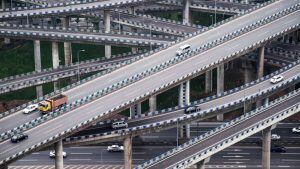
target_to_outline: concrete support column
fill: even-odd
[[[178,100],[179,106],[184,105],[186,105],[190,103],[190,81],[186,81],[188,82],[182,83],[180,84],[179,93],[179,102]],[[188,139],[190,136],[190,125],[184,125],[186,126],[181,126],[180,133],[180,134],[181,139],[184,135],[183,132],[183,128],[185,128],[186,136]]]
[[[212,71],[210,70],[208,71],[206,71],[205,76],[205,93],[209,93],[212,92]]]
[[[190,12],[190,4],[191,4],[190,0],[183,0],[183,22],[184,24],[188,24],[191,23]]]
[[[141,115],[141,103],[139,103],[130,107],[130,117],[132,118],[136,116],[137,114],[138,116]]]
[[[104,10],[104,19],[105,33],[110,33],[111,29],[110,31],[111,28],[110,17],[110,10]],[[106,58],[110,58],[111,56],[111,46],[109,45],[105,45],[105,56]]]
[[[1,8],[4,9],[6,8],[6,0],[2,0],[1,3]],[[10,44],[10,39],[8,38],[4,38],[4,44]],[[6,23],[5,21],[4,23]]]
[[[258,58],[257,73],[257,78],[260,78],[264,76],[264,52],[265,48],[264,47],[260,47],[262,48],[259,48],[258,53]]]
[[[133,137],[129,136],[125,138],[124,141],[124,165],[125,169],[131,169],[133,168],[132,163],[132,138]]]
[[[190,124],[187,123],[185,126],[185,133],[186,131],[185,135],[186,133],[186,138],[188,138],[189,140],[190,136]]]
[[[41,65],[41,56],[40,45],[40,41],[38,40],[34,40],[34,53],[35,67],[35,71],[36,71],[40,72],[42,68]],[[36,86],[36,92],[37,98],[44,96],[43,95],[43,90],[42,86]]]
[[[196,164],[196,169],[205,169],[205,164],[209,162],[210,161],[210,157],[209,157],[205,159],[200,161]]]
[[[269,127],[265,129],[262,132],[262,169],[270,169],[270,156],[271,140],[271,127]]]
[[[151,96],[149,99],[149,111],[152,112],[156,111],[157,109],[157,97],[155,96]]]
[[[72,63],[72,50],[71,43],[69,42],[64,42],[64,53],[65,61],[65,65],[71,65]],[[69,28],[69,26],[70,18],[68,17],[64,18],[61,19],[63,28]]]
[[[63,147],[62,140],[59,140],[59,141],[55,143],[55,169],[63,169]]]
[[[59,67],[59,56],[58,47],[58,43],[56,42],[52,42],[52,58],[53,68],[56,69]],[[56,82],[52,83],[54,84],[54,91],[57,90],[58,90],[58,83]]]
[[[242,65],[244,69],[244,84],[250,83],[252,81],[251,68],[252,67],[250,63],[249,64],[247,60],[243,60]],[[245,103],[244,106],[244,113],[250,112],[252,109],[252,104],[250,103]],[[244,97],[246,97],[245,95]]]
[[[7,7],[5,5],[6,1],[7,0],[2,0],[1,3],[1,8],[4,9]]]
[[[180,125],[179,128],[179,138],[183,138],[184,136],[184,125]]]
[[[221,64],[217,67],[217,94],[219,94],[223,92],[224,92],[224,65],[223,63]],[[223,121],[224,117],[223,114],[219,114],[221,115],[217,115],[217,120],[219,121]]]

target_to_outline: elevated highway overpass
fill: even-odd
[[[101,90],[101,89],[105,91],[111,86],[118,83],[127,78],[133,77],[142,72],[167,61],[175,57],[175,51],[183,44],[189,43],[193,48],[198,47],[234,31],[234,30],[239,29],[254,22],[253,20],[258,20],[270,15],[264,12],[265,8],[271,8],[271,11],[276,13],[286,8],[290,5],[298,4],[297,2],[289,1],[279,1],[233,20],[208,31],[205,32],[172,46],[158,52],[153,53],[149,56],[145,58],[123,67],[112,72],[96,78],[91,81],[65,91],[63,93],[69,97],[69,102],[71,103],[86,97]],[[198,74],[218,65],[210,64],[224,57],[229,53],[222,52],[222,55],[217,54],[217,57],[207,57],[207,51],[204,55],[200,54],[180,63],[173,66],[167,71],[161,71],[165,75],[156,74],[157,79],[165,80],[157,84],[149,87],[154,89],[158,87],[162,84],[168,84],[167,80],[177,79],[187,72],[194,72],[190,70],[200,69],[202,68],[201,72],[195,72]],[[212,51],[219,51],[223,50],[229,52],[235,51],[244,47],[239,45],[240,44],[248,45],[240,42],[245,38],[251,38],[255,41],[258,42],[253,34],[262,34],[263,30],[266,34],[263,35],[256,38],[265,38],[280,30],[285,30],[282,28],[272,29],[273,32],[269,31],[272,26],[280,21],[276,21],[272,24],[269,24],[264,27],[247,34],[238,38],[240,40],[230,41],[228,45],[233,47],[229,48],[228,49],[227,44],[222,45],[222,48],[217,47]],[[37,115],[29,116],[25,119],[19,112],[19,119],[16,123],[14,119],[18,117],[13,114],[5,118],[0,120],[0,124],[8,128],[12,129],[30,121],[35,119]],[[296,18],[288,21],[289,24],[283,24],[287,27],[297,23]],[[288,23],[285,19],[281,17],[280,22]],[[165,90],[175,85],[174,83],[172,85],[164,89]],[[298,17],[294,14],[288,17]],[[181,79],[180,81],[176,81],[177,84],[185,79]],[[253,42],[248,40],[247,42],[251,44]],[[151,83],[145,78],[147,83]],[[10,123],[12,119],[15,123]],[[164,79],[160,77],[169,77]],[[180,68],[176,65],[181,65]],[[276,6],[276,9],[272,6]],[[255,17],[251,16],[255,14]],[[230,43],[236,43],[233,45]],[[190,69],[186,69],[187,66]],[[198,65],[194,63],[199,63]]]
[[[90,123],[108,117],[112,114],[123,109],[136,102],[144,99],[152,94],[161,92],[173,86],[178,84],[186,79],[196,75],[202,73],[209,68],[215,66],[219,63],[226,61],[247,51],[243,49],[250,49],[258,47],[262,43],[287,31],[299,25],[299,15],[298,11],[269,23],[247,33],[237,37],[218,46],[204,52],[196,55],[164,70],[147,77],[107,95],[66,113],[27,131],[30,138],[30,142],[27,140],[16,145],[11,145],[10,141],[5,141],[0,144],[0,148],[3,153],[1,160],[9,161],[37,148],[53,143],[58,139],[64,137],[90,125]],[[220,29],[223,31],[206,38],[207,41],[211,41],[207,38],[215,38],[221,36],[220,34],[225,33],[240,26],[244,26],[248,22],[252,23],[261,17],[263,18],[270,15],[277,10],[284,9],[292,4],[295,4],[299,1],[279,1],[233,20],[192,38],[156,53],[148,57],[109,74],[120,73],[129,75],[131,73],[123,70],[148,59],[156,55],[166,56],[162,54],[166,52],[169,57],[174,55],[171,49],[176,49],[183,43],[191,43],[193,49],[196,44],[192,44],[193,40],[199,43],[199,39],[205,40],[206,35]],[[78,87],[68,91],[74,95],[73,99],[77,97],[82,98],[80,92],[74,92],[74,90],[81,91]],[[91,89],[87,86],[93,83],[89,82],[84,85],[86,89]],[[269,8],[270,13],[263,12]],[[84,96],[91,91],[85,91]],[[41,132],[48,133],[44,135],[40,135]],[[115,75],[110,79],[116,80]],[[102,82],[98,84],[107,85]],[[277,8],[273,8],[274,4]],[[253,36],[258,34],[261,36]],[[233,56],[229,58],[225,56]],[[89,112],[84,114],[81,112]],[[240,24],[233,24],[237,22]],[[148,62],[147,66],[151,64]],[[63,123],[67,121],[69,123]]]
[[[276,101],[264,106],[259,108],[256,110],[231,121],[199,137],[188,142],[177,148],[171,150],[135,168],[151,169],[160,168],[174,168],[184,168],[188,167],[208,158],[212,155],[256,133],[268,128],[300,111],[300,94],[299,90],[289,94]]]

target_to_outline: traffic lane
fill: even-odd
[[[225,2],[221,2],[217,1],[216,3],[216,7],[220,7],[229,8],[239,9],[246,10],[251,8],[255,6],[256,5],[249,4],[235,3]],[[213,7],[215,6],[215,2],[209,1],[195,1],[194,4],[201,5],[213,6]]]
[[[107,151],[105,146],[92,146],[90,147],[78,147],[64,148],[64,150],[67,154],[67,156],[64,160],[64,164],[67,165],[85,164],[89,165],[94,164],[105,164],[116,165],[116,164],[120,165],[124,164],[123,157],[123,152],[107,152]],[[162,152],[174,147],[166,146],[163,147],[159,146],[158,147],[152,146],[142,146],[144,147],[137,146],[133,146],[132,152],[134,164],[139,164],[154,157],[158,155]],[[54,165],[54,159],[49,157],[49,150],[47,151],[43,151],[35,152],[11,164],[12,166],[35,165]]]
[[[0,134],[12,129],[18,127],[23,124],[24,124],[41,116],[42,116],[40,112],[36,111],[29,114],[23,114],[23,110],[21,110],[19,111],[14,113],[4,118],[0,119],[0,126],[1,126],[0,130]],[[119,58],[111,61],[99,63],[92,63],[92,65],[103,65],[111,63],[118,61],[118,62],[121,61],[128,60],[128,58]],[[67,69],[69,70],[59,70],[52,72],[50,72],[47,76],[69,71],[73,69],[77,69],[77,67],[76,65],[69,68]],[[92,66],[85,63],[81,65],[80,68],[86,68]],[[44,75],[38,75],[37,77],[33,77],[33,79],[39,78]],[[76,100],[70,100],[69,98],[69,102],[72,102]]]
[[[190,44],[192,49],[194,49],[207,43],[217,39],[227,34],[251,24],[254,21],[259,20],[274,13],[281,11],[286,8],[297,3],[298,2],[292,1],[284,0],[282,1],[278,1],[244,16],[238,18],[220,26],[213,29],[200,34],[187,40],[183,41],[168,48],[153,54],[148,57],[133,63],[94,80],[86,83],[68,91],[64,93],[70,97],[70,99],[77,100],[82,98],[99,90],[121,81],[127,78],[137,74],[143,71],[175,57],[175,51],[181,46],[185,44]]]
[[[300,11],[296,12],[278,20],[273,22],[273,24],[268,24],[256,30],[246,34],[210,50],[203,53],[195,57],[190,58],[183,62],[181,62],[176,65],[145,78],[133,84],[127,86],[80,107],[76,109],[49,121],[32,129],[27,132],[31,138],[31,144],[25,144],[25,141],[18,144],[23,145],[9,152],[3,154],[2,158],[12,155],[23,150],[31,145],[34,145],[50,137],[67,130],[82,122],[100,114],[99,112],[105,112],[126,102],[127,101],[142,95],[152,90],[177,78],[192,72],[196,69],[210,64],[212,56],[216,56],[215,59],[219,59],[245,47],[261,39],[254,40],[256,36],[252,36],[252,33],[263,32],[269,34],[262,34],[258,38],[264,39],[268,36],[285,29],[295,24],[294,22],[298,23],[298,20]],[[5,147],[12,143],[8,141],[0,143],[0,152],[5,151]],[[49,127],[55,128],[55,132],[47,132]],[[56,128],[56,125],[65,124],[60,128]],[[268,30],[274,25],[280,25],[270,30]],[[241,44],[241,43],[245,38],[247,41]],[[232,48],[227,48],[227,45],[232,46]],[[40,133],[48,133],[41,136]],[[137,89],[143,89],[141,90],[135,90]],[[116,71],[122,70],[120,69]],[[88,113],[81,113],[86,112]]]
[[[159,168],[166,168],[177,163],[178,162],[189,157],[194,154],[195,154],[200,151],[205,149],[210,146],[222,141],[222,140],[239,132],[246,128],[255,124],[259,121],[263,119],[265,119],[276,113],[288,108],[293,105],[297,105],[300,98],[300,95],[290,98],[290,99],[271,108],[253,116],[244,121],[223,130],[217,134],[210,137],[187,148],[178,153],[155,164],[149,167],[150,169]]]

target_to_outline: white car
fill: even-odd
[[[50,151],[49,156],[50,158],[54,158],[55,156],[55,151],[53,150],[54,151]],[[63,151],[63,158],[67,157],[67,153]]]
[[[23,110],[24,115],[25,114],[28,114],[38,109],[38,104],[33,104],[28,106]]]
[[[296,127],[295,126],[292,130],[293,133],[300,133],[300,126]]]
[[[270,82],[274,84],[275,84],[283,80],[284,79],[282,75],[276,75],[270,79]]]
[[[108,146],[107,149],[108,152],[120,152],[124,150],[124,147],[123,146],[115,145],[110,145],[112,146]]]
[[[121,128],[127,128],[128,126],[128,124],[127,123],[123,121],[118,121],[120,122],[115,122],[112,124],[112,128],[114,129]]]
[[[271,140],[279,140],[280,138],[280,136],[276,134],[272,134],[271,136]]]

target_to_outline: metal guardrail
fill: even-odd
[[[253,102],[256,98],[266,97],[270,95],[276,91],[287,87],[290,85],[300,81],[300,74],[288,79],[281,83],[276,84],[273,86],[265,89],[253,94],[246,97],[241,98],[231,103],[227,103],[223,105],[213,107],[207,110],[202,110],[197,112],[192,115],[187,115],[187,117],[179,117],[152,123],[135,127],[117,130],[112,131],[104,133],[89,135],[80,136],[76,137],[66,138],[65,141],[74,141],[96,137],[112,135],[117,136],[122,136],[128,134],[133,134],[133,132],[137,132],[142,130],[146,130],[156,128],[160,130],[167,127],[177,125],[177,123],[184,124],[188,121],[193,121],[198,120],[201,118],[209,117],[212,113],[216,112],[233,107],[243,106],[243,102]],[[187,105],[183,105],[170,108],[159,111],[156,111],[149,114],[147,116],[156,116],[164,113],[168,113],[182,109],[186,106],[194,106],[198,105],[230,95],[250,87],[254,86],[263,81],[268,81],[272,77],[279,74],[284,72],[300,64],[300,60],[275,72],[262,78],[231,90],[227,91],[222,94],[211,96],[191,103]],[[123,120],[125,121],[133,119],[137,119],[145,116],[144,114],[140,116],[136,116],[133,118],[128,117],[120,119],[109,120],[102,122],[98,123],[98,125],[108,124],[117,121]]]
[[[84,104],[109,93],[114,91],[127,85],[135,82],[145,77],[162,70],[172,65],[177,63],[182,60],[187,58],[188,54],[181,56],[173,58],[173,59],[154,67],[147,70],[143,72],[115,84],[100,91],[99,91],[66,106],[65,109],[64,114],[67,110],[71,110]],[[34,120],[21,126],[16,129],[11,130],[1,135],[2,140],[5,139],[9,138],[12,134],[13,133],[17,133],[21,131],[23,131],[23,129],[27,129],[37,125],[47,120],[51,118],[49,117],[55,117],[61,114],[63,112],[59,112],[55,111],[54,113],[50,113],[46,115],[43,116],[43,119],[47,119],[45,120]],[[275,18],[283,15],[298,8],[299,6],[298,4],[285,10],[278,13],[278,15],[273,15]],[[230,56],[226,56],[229,58],[223,58],[203,68],[204,69],[217,65],[221,62],[222,62],[236,55],[238,51]],[[203,47],[207,50],[212,47],[213,47],[223,41],[221,41],[215,40],[216,44],[212,43]],[[245,31],[244,30],[248,31],[252,29],[241,29],[243,31],[236,31],[229,37],[239,36],[239,32],[245,33]],[[259,24],[253,24],[256,26],[260,25],[260,24],[265,24],[268,22],[262,22],[265,20],[271,21],[269,16],[261,21],[258,21]],[[197,73],[197,71],[193,71],[195,72],[185,75],[188,77],[192,74]],[[264,42],[262,41],[258,43],[251,46],[253,46],[253,47],[260,44]],[[247,50],[246,48],[238,52],[243,52]],[[147,92],[144,96],[139,96],[142,97],[149,95]],[[228,40],[227,38],[223,38],[223,40]],[[29,127],[24,128],[24,125]],[[180,81],[183,79],[177,79]],[[139,100],[141,98],[135,98]],[[189,53],[193,53],[195,52],[191,52]],[[132,101],[135,102],[135,100]],[[268,40],[270,39],[265,39]]]
[[[178,153],[189,147],[198,143],[207,138],[212,136],[221,131],[245,120],[267,109],[269,109],[275,106],[296,95],[299,95],[300,89],[292,92],[270,103],[243,115],[214,129],[198,137],[194,138],[187,142],[159,156],[154,158],[143,164],[136,167],[137,168],[145,168],[154,164],[160,161],[165,158],[172,156],[174,153]],[[206,151],[201,151],[191,157],[186,157],[188,158],[182,160],[175,165],[169,168],[179,168],[186,167],[193,164],[194,161],[199,161],[204,159],[212,155],[212,154],[208,152],[224,149],[225,144],[231,145],[237,142],[240,136],[246,137],[245,133],[249,136],[257,132],[253,131],[258,129],[263,130],[260,127],[264,125],[272,123],[274,124],[282,120],[283,115],[291,112],[284,110],[282,115],[282,110],[279,115],[275,114],[267,119],[261,119],[261,122],[257,126],[253,127],[250,126],[250,129],[247,130],[246,133],[242,130],[229,138],[223,138],[227,140],[222,142],[215,146],[215,145],[206,148]],[[300,111],[300,106],[297,104],[296,109],[292,108],[288,110],[293,110]],[[277,121],[274,119],[277,118]],[[289,114],[289,116],[291,115],[293,114]]]

